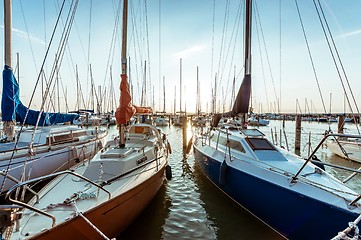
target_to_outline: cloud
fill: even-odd
[[[18,29],[14,28],[12,28],[13,34],[14,34],[19,37],[21,38],[28,39],[29,39],[33,42],[39,43],[43,45],[46,45],[45,41],[43,41],[43,40],[29,34],[28,33]],[[0,25],[0,28],[4,29],[4,26],[2,25]]]
[[[356,35],[361,34],[361,30],[357,30],[347,33],[344,34],[340,37],[347,37]]]
[[[176,53],[175,56],[178,58],[184,58],[193,54],[197,52],[199,52],[206,48],[206,45],[197,45],[195,46],[194,46],[185,50],[181,51]]]

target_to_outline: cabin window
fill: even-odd
[[[230,148],[238,151],[246,153],[244,152],[246,152],[241,143],[237,141],[231,140],[230,141]]]
[[[250,146],[253,150],[276,150],[272,144],[266,139],[262,138],[246,138],[246,139]]]
[[[217,134],[216,134],[211,137],[211,139],[212,141],[217,142],[218,139],[218,145],[228,146],[232,149],[236,150],[237,151],[244,152],[245,154],[245,151],[241,143],[240,142],[235,140],[229,139],[229,144],[227,144],[227,138],[223,137],[224,136],[219,136],[219,140]]]

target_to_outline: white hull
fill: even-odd
[[[122,231],[137,217],[153,198],[160,188],[164,179],[164,170],[167,164],[167,155],[166,144],[161,139],[157,129],[153,127],[153,132],[145,132],[141,133],[137,130],[129,133],[125,148],[120,148],[117,141],[108,142],[106,149],[97,153],[93,159],[76,167],[74,172],[88,179],[87,181],[71,174],[66,173],[57,177],[50,182],[39,193],[40,200],[33,199],[27,204],[53,216],[57,222],[52,227],[52,219],[46,216],[25,208],[19,223],[20,231],[14,230],[10,239],[105,239],[94,229],[97,228],[108,237],[113,238]],[[89,223],[83,219],[81,214],[92,223]],[[98,188],[96,184],[102,185],[103,189]]]
[[[348,158],[353,161],[361,163],[361,144],[360,142],[350,141],[339,140],[340,146],[344,149],[347,154],[347,157],[344,153],[339,146],[336,141],[332,140],[327,142],[327,146],[330,151],[335,154],[343,158]]]
[[[92,130],[81,130],[81,136],[75,137],[76,133],[74,131],[73,141],[67,141],[63,143],[52,143],[44,144],[39,143],[32,148],[33,153],[30,155],[28,147],[22,148],[15,151],[10,150],[1,152],[0,155],[0,170],[2,171],[2,175],[0,175],[0,184],[2,184],[5,178],[5,174],[7,177],[0,193],[4,193],[12,187],[16,183],[9,178],[14,178],[17,180],[21,180],[22,172],[25,171],[22,181],[35,178],[52,173],[68,169],[78,163],[90,158],[95,155],[97,151],[101,149],[105,144],[107,135],[107,131],[100,131],[91,133]],[[64,132],[57,132],[57,137],[62,134],[66,135],[70,132],[67,128],[63,128]],[[36,134],[45,134],[49,137],[52,133],[42,131]],[[47,127],[47,130],[51,130],[51,127]],[[26,140],[26,135],[24,140]]]

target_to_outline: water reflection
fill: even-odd
[[[165,183],[161,188],[155,197],[148,206],[134,222],[120,235],[118,235],[116,239],[128,240],[141,239],[157,240],[161,239],[165,219],[167,219],[169,214],[169,209],[171,202],[166,193],[167,187]],[[113,220],[116,221],[116,219]]]

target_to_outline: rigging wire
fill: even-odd
[[[333,52],[326,34],[323,23],[324,24],[325,24],[333,46],[335,52],[337,56],[337,59],[342,70],[343,75],[347,84],[349,90],[353,100],[359,116],[360,116],[360,112],[357,104],[352,90],[346,73],[341,59],[335,43],[334,40],[333,36],[330,29],[326,18],[321,4],[319,0],[318,1],[320,11],[321,11],[324,22],[325,23],[322,22],[315,0],[313,0],[316,9],[326,38],[327,40],[328,45],[333,58],[334,63],[338,73],[345,95],[347,101],[349,105],[351,111],[353,114],[353,112],[349,98],[347,94],[347,92],[337,63]],[[360,135],[360,131],[358,127],[358,124],[356,124],[357,130]]]
[[[115,15],[113,31],[109,50],[106,67],[103,84],[103,86],[106,86],[106,82],[108,78],[108,68],[110,72],[109,71],[110,78],[112,78],[111,74],[111,66],[113,65],[116,47],[116,43],[118,38],[118,31],[121,9],[122,4],[119,3],[117,7],[115,2],[114,5],[115,10],[114,15]],[[103,93],[100,93],[101,98],[100,101],[106,103],[105,98],[107,97],[105,93],[106,89],[107,88],[105,88]],[[113,86],[112,79],[108,86],[110,88],[109,89],[113,90]],[[111,100],[112,98],[111,93],[109,93],[110,97]],[[114,93],[114,97],[115,99],[115,95]]]
[[[213,73],[214,69],[213,71],[214,63],[214,44],[215,28],[215,17],[216,7],[216,3],[215,1],[217,0],[214,0],[213,2],[213,6],[212,23],[212,38],[211,55],[211,75],[210,79],[213,79]],[[213,102],[213,95],[212,93],[212,98],[211,98]],[[208,109],[207,110],[208,112]]]
[[[142,76],[144,76],[143,69],[143,63],[142,58],[143,60],[142,52],[140,51],[142,45],[140,39],[141,37],[139,36],[138,29],[136,22],[136,17],[142,14],[138,13],[142,10],[140,10],[140,5],[138,5],[138,8],[135,12],[132,0],[130,3],[132,25],[132,29],[130,42],[133,42],[134,56],[134,61],[136,75],[136,79],[142,79],[141,75]],[[137,81],[137,92],[140,93],[138,99],[139,104],[141,101],[142,91],[140,90],[139,81]],[[134,98],[132,103],[136,102]],[[141,26],[141,18],[139,21]],[[129,63],[129,67],[130,69],[130,65]],[[137,50],[138,48],[139,52]]]
[[[150,52],[149,35],[149,30],[148,17],[147,2],[148,1],[144,0],[145,14],[145,19],[146,37],[146,48],[147,52],[148,66],[148,78],[149,84],[148,84],[150,91],[148,92],[152,92],[152,88],[151,69]],[[154,83],[153,85],[153,93],[154,91]],[[153,102],[152,100],[151,103]],[[154,97],[154,94],[153,95]],[[152,107],[152,104],[151,105]],[[154,106],[153,107],[154,109]]]
[[[270,77],[272,82],[273,89],[275,96],[276,101],[278,101],[277,91],[276,91],[274,78],[273,75],[271,66],[269,58],[269,56],[266,44],[264,33],[262,26],[262,24],[259,24],[260,31],[263,44],[263,46],[265,50],[266,57],[268,68],[270,73]],[[255,9],[256,15],[259,20],[259,23],[261,23],[259,13],[257,2],[255,2]],[[276,111],[279,112],[279,107],[277,104],[277,108]]]
[[[161,39],[161,0],[159,0],[158,3],[158,8],[159,6],[158,13],[159,11],[158,22],[159,35],[158,37],[159,41],[158,46],[158,53],[159,63],[158,62],[159,71],[158,69],[159,79],[158,92],[161,93],[161,88],[162,84],[161,82],[162,78],[161,69],[162,64],[161,57],[161,48],[162,44]],[[161,102],[161,94],[157,94],[159,95],[159,108],[160,110]],[[163,112],[165,112],[165,96],[164,97],[163,95],[164,101]],[[165,95],[165,91],[164,90],[164,95]],[[164,80],[164,75],[163,78]]]
[[[37,66],[34,53],[33,47],[30,39],[31,39],[28,28],[26,18],[25,20],[25,16],[23,8],[22,1],[19,1],[22,14],[23,18],[26,31],[27,35],[27,37],[29,44],[31,53],[33,60],[34,65],[37,72]]]
[[[218,64],[218,70],[217,68],[218,75],[217,73],[218,79],[216,77],[217,84],[215,85],[219,85],[219,82],[220,84],[222,78],[221,67],[223,61],[223,57],[226,39],[226,35],[228,23],[229,9],[229,0],[226,1],[226,2],[223,20],[223,26],[222,31],[220,48]],[[215,99],[218,94],[218,92],[216,89],[214,92]]]
[[[28,105],[28,110],[25,115],[24,121],[21,125],[19,132],[21,132],[24,126],[25,120],[27,119],[31,105],[35,95],[35,91],[39,83],[40,77],[43,72],[44,66],[51,46],[53,41],[58,24],[65,5],[65,0],[63,0],[53,31],[51,36],[47,50],[44,57],[38,77]],[[10,158],[9,162],[5,171],[6,175],[7,175],[15,153],[15,151],[13,151]],[[45,102],[43,101],[41,106],[40,111],[35,128],[36,129],[40,120],[40,117],[43,111],[44,106]],[[29,148],[32,149],[33,144],[35,135],[33,133],[31,141],[29,143]],[[0,190],[2,192],[5,184],[6,177],[5,177],[2,182]],[[73,16],[74,16],[78,1],[78,0],[75,1],[77,2],[73,5],[74,7],[73,12]],[[14,149],[17,148],[18,143],[19,139],[17,137],[15,144]],[[72,9],[72,7],[70,7],[69,11],[69,15]],[[24,166],[25,169],[26,164],[26,160]],[[46,87],[49,88],[49,85]]]
[[[262,75],[264,83],[265,92],[266,102],[269,110],[269,101],[267,88],[265,72],[263,60],[263,55],[262,50],[259,29],[260,22],[259,24],[259,20],[260,21],[256,16],[255,21],[256,24],[255,25],[257,34],[257,41],[259,48],[258,46],[260,56],[260,60],[261,64],[260,63]]]
[[[226,59],[228,59],[228,56],[231,49],[232,44],[233,46],[232,50],[233,48],[232,54],[230,58],[230,62],[229,67],[226,88],[226,92],[224,96],[223,97],[223,105],[225,105],[226,99],[226,98],[232,90],[231,83],[230,83],[232,71],[234,58],[236,51],[237,38],[238,36],[239,28],[242,24],[241,25],[242,7],[243,5],[240,1],[238,8],[235,19],[232,32],[230,39],[226,56]],[[226,61],[224,61],[224,70],[226,67]]]
[[[281,0],[279,0],[279,62],[279,78],[280,76],[279,83],[280,81],[279,88],[279,113],[281,113],[281,109],[282,97],[281,99],[282,93],[282,20],[282,7]]]
[[[312,56],[310,48],[306,34],[300,11],[299,9],[298,2],[299,1],[295,0],[295,2],[297,10],[298,15],[300,22],[302,28],[303,34],[307,48],[309,57],[310,59],[313,71],[316,81],[318,89],[320,95],[323,108],[325,113],[327,113],[323,97],[320,86],[317,74],[315,68],[315,67]]]
[[[67,52],[66,53],[68,68],[73,70],[74,78],[75,78],[77,82],[76,86],[77,92],[77,100],[75,106],[75,110],[78,106],[78,110],[82,108],[81,105],[82,104],[84,109],[85,107],[86,109],[86,105],[83,92],[81,85],[80,83],[79,85],[79,78],[78,74],[77,65],[74,63],[72,55],[72,51],[70,49],[69,43],[67,43],[66,48]],[[74,21],[75,32],[77,33],[78,38],[85,61],[87,63],[87,59],[86,54],[84,48],[84,44],[82,43],[82,39],[79,32],[76,22]],[[59,11],[60,6],[58,1],[55,1],[55,6],[57,7],[57,11]],[[62,18],[61,19],[61,22],[63,29],[65,25]],[[68,105],[67,101],[66,100],[66,105]]]
[[[89,85],[90,65],[90,54],[91,36],[91,31],[92,13],[92,0],[90,0],[89,23],[88,43],[87,62],[87,89],[89,88],[88,83]],[[90,106],[91,101],[94,101],[92,94],[90,94],[90,95],[87,102],[87,108],[91,107]],[[93,90],[93,86],[91,86],[91,93]],[[92,105],[94,111],[94,104],[93,106]],[[91,82],[91,79],[90,80]]]

